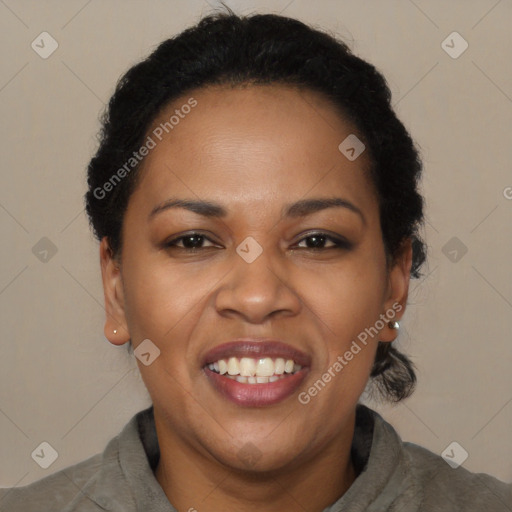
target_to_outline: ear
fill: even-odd
[[[101,240],[100,247],[100,260],[104,293],[106,318],[104,330],[104,333],[109,342],[115,345],[121,345],[130,341],[130,335],[127,326],[125,311],[124,293],[119,262],[115,259],[107,237],[106,236]]]
[[[412,239],[407,239],[401,246],[389,270],[387,292],[386,299],[384,304],[386,317],[391,321],[397,321],[402,317],[405,312],[409,289],[411,267],[412,265]],[[398,334],[398,330],[389,327],[387,321],[385,326],[382,330],[380,334],[379,340],[385,342],[391,342],[395,340]]]

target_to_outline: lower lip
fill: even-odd
[[[227,398],[239,406],[258,407],[272,405],[280,402],[284,400],[294,393],[303,381],[308,371],[308,368],[303,368],[295,373],[271,383],[253,384],[245,384],[223,376],[205,367],[204,370],[209,380],[218,391]]]

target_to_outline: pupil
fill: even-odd
[[[189,235],[183,239],[183,243],[185,247],[190,248],[195,248],[200,247],[204,236],[200,235]],[[194,238],[196,241],[196,243],[193,242]]]
[[[306,240],[313,241],[312,243],[307,242],[308,247],[317,248],[322,246],[325,241],[325,237],[323,236],[314,235],[307,238],[309,239]]]

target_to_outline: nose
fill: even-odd
[[[221,286],[216,294],[215,305],[219,314],[225,316],[241,316],[247,322],[255,324],[264,323],[271,315],[275,316],[279,313],[288,316],[296,315],[300,312],[302,303],[291,281],[292,269],[286,267],[286,262],[280,260],[279,256],[269,250],[265,250],[253,261],[248,263],[234,251],[233,258],[233,268],[222,281]]]

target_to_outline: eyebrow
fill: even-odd
[[[365,224],[366,220],[361,210],[348,200],[337,197],[333,198],[316,198],[300,200],[294,203],[285,205],[283,209],[283,216],[292,218],[303,217],[328,208],[337,207],[343,207],[359,215]],[[222,218],[228,216],[228,211],[220,204],[209,201],[171,198],[159,204],[153,208],[148,217],[148,222],[158,214],[164,211],[175,208],[182,208],[205,217]]]

